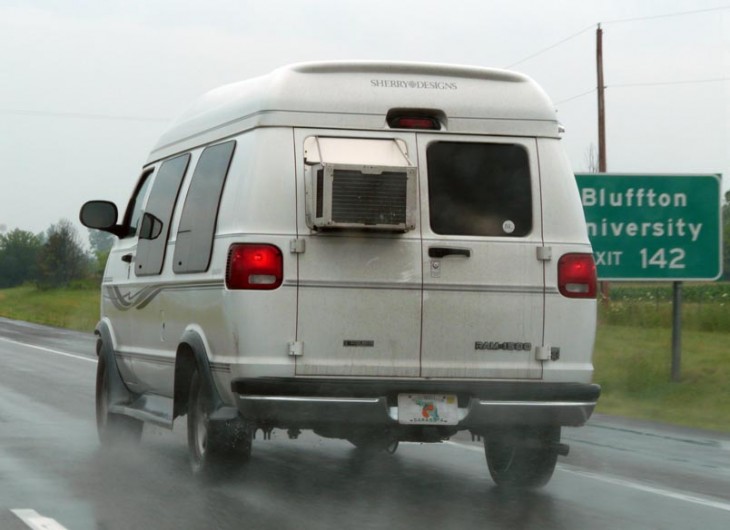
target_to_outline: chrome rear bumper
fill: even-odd
[[[457,395],[459,403],[459,421],[452,429],[477,431],[503,425],[546,425],[581,426],[587,421],[595,408],[600,391],[599,385],[526,382],[478,382],[418,381],[306,380],[255,379],[233,381],[232,388],[237,400],[236,404],[242,416],[258,423],[305,428],[312,428],[323,425],[344,423],[362,425],[398,426],[397,394],[406,392],[430,394],[447,393]]]

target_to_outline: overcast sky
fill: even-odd
[[[276,67],[293,62],[339,59],[411,60],[512,68],[533,77],[551,95],[566,132],[563,139],[575,171],[586,170],[589,145],[597,143],[595,40],[595,25],[601,21],[604,32],[608,169],[615,172],[724,173],[724,190],[730,186],[730,0],[469,0],[367,0],[248,1],[242,0],[0,0],[0,230],[20,228],[39,233],[63,217],[76,221],[81,203],[101,197],[125,205],[148,153],[167,125],[201,93],[223,84],[267,73]],[[699,10],[704,12],[665,17],[656,16]]]

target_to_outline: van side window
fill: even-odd
[[[430,223],[433,232],[443,235],[489,236],[518,237],[527,235],[532,230],[532,198],[528,154],[523,146],[512,144],[482,143],[436,142],[429,146],[427,152]]]
[[[127,227],[127,233],[125,237],[132,237],[136,235],[139,223],[142,213],[142,209],[147,191],[152,181],[152,175],[155,168],[149,168],[141,175],[134,193],[128,204],[123,222],[123,226]]]
[[[234,140],[206,148],[201,155],[194,172],[184,205],[176,239],[173,269],[175,273],[205,272],[210,264],[219,206],[223,189],[235,147]]]
[[[161,165],[151,189],[149,198],[143,215],[152,214],[161,225],[161,232],[153,239],[139,239],[135,261],[135,271],[138,276],[153,275],[160,274],[163,266],[166,248],[170,230],[170,223],[177,198],[190,158],[190,154],[184,154],[166,161]]]

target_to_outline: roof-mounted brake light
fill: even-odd
[[[386,115],[386,122],[389,127],[393,129],[430,130],[441,130],[446,121],[446,114],[441,110],[437,109],[415,108],[391,108]]]
[[[409,129],[440,130],[440,123],[436,118],[420,116],[396,116],[388,118],[388,124],[390,128]]]

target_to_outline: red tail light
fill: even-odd
[[[283,280],[283,257],[279,248],[273,245],[263,244],[235,244],[230,247],[228,259],[226,278],[226,288],[231,289],[245,289],[270,290],[278,288]]]
[[[563,255],[558,262],[558,284],[560,293],[564,296],[572,298],[595,298],[597,285],[596,268],[592,254],[580,254],[576,253]]]

